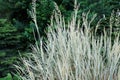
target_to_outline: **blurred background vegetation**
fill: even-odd
[[[13,65],[11,64],[16,63],[17,60],[19,55],[18,52],[19,50],[23,55],[26,53],[30,51],[30,49],[29,44],[33,44],[35,43],[33,35],[33,30],[35,27],[35,26],[30,16],[29,11],[31,8],[31,0],[0,0],[0,77],[3,77],[10,73],[14,72],[14,67],[11,66]],[[84,12],[88,13],[86,12],[90,11],[89,16],[90,17],[94,15],[95,14],[97,14],[97,17],[92,25],[96,24],[99,19],[104,18],[106,19],[102,19],[100,28],[99,29],[99,34],[101,34],[103,28],[108,28],[109,21],[112,11],[113,13],[112,16],[117,16],[117,25],[113,25],[113,28],[116,29],[120,28],[120,11],[119,11],[120,7],[120,1],[118,0],[78,0],[78,4],[80,4],[80,9],[79,7],[78,15],[83,15],[81,14]],[[64,15],[66,21],[71,19],[70,18],[71,14],[74,9],[74,0],[37,0],[37,19],[40,33],[41,37],[45,38],[46,37],[45,33],[47,32],[47,27],[50,23],[50,18],[54,9],[55,9],[54,2],[56,2],[58,6],[61,11],[62,15]],[[113,12],[117,12],[118,12],[119,15],[118,16],[116,15],[118,14]],[[115,19],[116,21],[116,18],[112,18]],[[92,26],[93,28],[95,27],[93,26]],[[80,18],[79,16],[77,17]],[[114,21],[113,23],[115,23]]]

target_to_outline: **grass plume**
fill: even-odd
[[[22,66],[18,65],[15,65],[17,69],[18,72],[23,80],[120,80],[120,75],[119,77],[120,71],[120,45],[119,36],[116,36],[112,43],[111,36],[107,36],[107,32],[104,32],[104,34],[100,36],[95,36],[94,34],[96,33],[91,32],[90,25],[91,21],[93,21],[93,19],[90,21],[87,20],[87,15],[84,14],[83,18],[83,22],[82,25],[80,24],[80,20],[77,20],[77,9],[75,9],[74,13],[72,16],[71,21],[68,21],[68,23],[65,23],[64,18],[62,15],[55,12],[54,16],[51,19],[51,24],[49,27],[49,31],[47,34],[48,41],[44,44],[42,40],[40,40],[39,44],[35,45],[32,46],[32,51],[34,51],[28,55],[30,56],[23,58],[21,58],[23,64]],[[85,28],[80,28],[80,25]],[[54,28],[54,29],[51,28],[55,27]]]

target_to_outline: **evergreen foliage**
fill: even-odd
[[[18,55],[16,52],[17,52],[17,50],[24,48],[20,45],[24,45],[23,44],[21,41],[22,35],[20,35],[20,34],[14,26],[9,22],[5,19],[0,19],[0,76],[5,76],[6,72],[9,72],[9,70],[13,70],[11,66],[16,60]]]

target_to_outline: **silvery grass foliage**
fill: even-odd
[[[71,20],[66,23],[65,24],[64,17],[61,16],[61,13],[57,13],[58,9],[56,5],[56,10],[54,14],[51,19],[51,25],[49,25],[49,31],[47,34],[48,41],[45,44],[40,38],[39,44],[33,45],[32,48],[33,53],[30,53],[28,57],[21,57],[22,62],[22,66],[21,64],[15,65],[17,69],[18,74],[19,73],[22,80],[120,80],[120,46],[119,35],[115,37],[115,38],[112,42],[111,34],[112,28],[110,31],[109,36],[108,36],[106,31],[104,31],[103,35],[99,36],[96,36],[97,27],[99,26],[99,22],[96,26],[96,28],[95,32],[92,32],[90,26],[91,22],[94,20],[95,16],[89,21],[88,20],[87,14],[83,14],[84,16],[82,17],[83,21],[81,25],[79,20],[77,18],[77,12],[78,6],[75,6],[75,10],[71,18]],[[81,28],[80,27],[85,27],[83,28],[85,29]],[[112,24],[109,25],[112,26]]]

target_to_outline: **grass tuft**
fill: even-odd
[[[77,20],[77,10],[76,8],[72,16],[71,21],[68,21],[68,23],[65,23],[64,18],[62,15],[55,12],[54,16],[51,19],[51,24],[49,27],[49,31],[47,34],[48,41],[45,44],[41,39],[39,43],[39,44],[34,45],[32,46],[32,50],[33,52],[29,54],[29,56],[24,58],[23,56],[21,59],[23,64],[22,66],[18,65],[15,65],[17,69],[18,72],[23,80],[120,80],[120,53],[120,45],[119,36],[117,36],[112,41],[112,37],[106,33],[106,30],[102,35],[98,36],[97,37],[93,31],[91,31],[90,24],[93,21],[94,15],[90,22],[87,19],[87,15],[84,14],[83,19],[82,17],[83,22],[84,23],[80,24],[80,20]],[[98,27],[98,25],[95,26]]]

